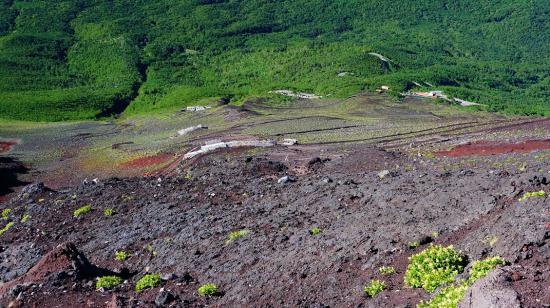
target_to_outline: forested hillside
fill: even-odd
[[[344,97],[362,90],[372,90],[381,85],[390,85],[394,94],[414,88],[413,81],[426,82],[462,98],[487,104],[490,110],[521,114],[550,114],[550,0],[405,0],[399,1],[379,0],[88,0],[45,1],[41,0],[0,0],[0,118],[36,120],[59,120],[93,118],[126,109],[129,114],[206,102],[222,97],[238,101],[254,96],[268,96],[270,90],[289,89],[333,97]],[[389,65],[368,53],[377,52],[392,60]]]

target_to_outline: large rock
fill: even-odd
[[[518,298],[518,294],[511,288],[511,278],[509,273],[503,269],[496,269],[486,277],[477,281],[466,293],[464,298],[458,305],[459,308],[507,308],[520,307],[520,303]]]

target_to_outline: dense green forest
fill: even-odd
[[[364,90],[372,90],[381,85],[390,85],[394,94],[414,88],[413,81],[431,84],[461,98],[488,104],[488,110],[519,114],[550,115],[550,0],[534,0],[255,0],[0,0],[0,118],[33,120],[60,120],[93,118],[121,111],[129,104],[125,112],[130,114],[206,102],[225,96],[237,102],[253,96],[268,96],[270,90],[289,89],[333,97],[343,97]],[[368,53],[379,53],[392,60],[389,64]]]

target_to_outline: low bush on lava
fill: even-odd
[[[73,215],[75,218],[79,218],[81,216],[90,212],[91,212],[92,208],[91,205],[86,205],[82,207],[76,210],[75,210]]]
[[[198,288],[198,294],[201,296],[214,296],[218,294],[219,294],[219,290],[217,286],[215,284],[211,283],[207,283]]]
[[[374,297],[384,290],[386,286],[384,282],[379,280],[372,280],[368,285],[364,287],[364,292],[368,294],[369,297]]]
[[[115,254],[115,260],[122,262],[123,262],[129,258],[129,254],[124,251],[116,251]]]
[[[427,291],[432,292],[440,286],[454,281],[455,276],[465,270],[463,265],[464,261],[462,255],[453,248],[453,246],[445,247],[438,245],[432,245],[427,249],[409,258],[410,262],[405,273],[405,282],[408,286],[416,288],[421,287]]]
[[[316,235],[317,235],[321,233],[322,233],[322,229],[318,227],[313,227],[315,228],[310,229],[310,234],[315,236]]]
[[[518,200],[521,202],[533,197],[545,197],[546,195],[545,191],[541,190],[542,191],[532,192],[528,192],[524,193],[524,195]]]
[[[493,257],[474,262],[469,272],[469,278],[465,281],[463,280],[456,284],[444,288],[434,297],[428,302],[421,301],[417,308],[455,308],[463,298],[468,288],[472,286],[476,281],[487,276],[489,272],[495,269],[497,266],[506,264],[505,260],[500,257]]]
[[[20,221],[21,223],[25,223],[30,219],[30,215],[28,214],[24,214],[21,219]]]
[[[417,248],[420,245],[418,241],[411,241],[413,242],[409,242],[408,245],[409,249],[413,250]]]
[[[463,281],[457,285],[453,285],[446,287],[439,292],[434,298],[427,302],[421,301],[417,306],[417,308],[456,308],[458,303],[464,298],[464,295],[469,286],[466,282]]]
[[[484,260],[479,260],[474,262],[470,270],[470,276],[468,282],[473,283],[479,279],[486,277],[488,273],[500,265],[505,265],[506,261],[500,257],[496,257],[488,258]]]
[[[112,216],[116,213],[115,212],[113,209],[107,208],[109,209],[105,209],[103,212],[105,216]]]
[[[161,285],[162,281],[160,275],[161,274],[148,274],[144,276],[136,283],[136,285],[135,289],[138,293],[146,289],[149,289],[157,287]]]
[[[10,222],[8,223],[1,229],[0,230],[0,235],[2,235],[10,229],[14,224],[14,222]]]
[[[106,276],[98,278],[98,279],[96,283],[96,289],[103,289],[108,290],[116,288],[116,287],[122,283],[122,279],[120,277],[116,276]]]
[[[2,219],[6,220],[9,219],[9,216],[12,212],[12,210],[8,208],[3,210],[2,211],[1,216],[2,214]]]
[[[247,236],[250,232],[250,231],[246,229],[244,229],[242,230],[234,231],[229,234],[227,239],[226,244],[229,244],[238,239]]]
[[[379,268],[379,272],[383,275],[391,275],[395,273],[396,273],[396,271],[394,267],[389,267],[383,266]]]

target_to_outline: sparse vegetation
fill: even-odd
[[[438,245],[431,245],[429,248],[409,258],[410,262],[405,273],[405,282],[408,286],[416,288],[423,287],[427,292],[432,292],[441,285],[453,282],[456,275],[462,272],[464,268],[463,263],[463,258],[460,253],[454,250],[453,246],[445,247]]]
[[[386,286],[384,282],[379,280],[372,280],[368,285],[364,287],[364,292],[368,294],[369,297],[374,297],[384,290]]]
[[[228,240],[227,238],[226,243],[227,244],[231,243],[240,238],[247,236],[250,232],[249,230],[245,229],[236,231],[231,232],[228,236]]]
[[[150,253],[152,257],[156,257],[157,256],[157,252],[156,252],[151,244],[149,244],[146,246],[146,250]]]
[[[129,254],[127,252],[123,251],[116,251],[115,254],[115,260],[122,262],[126,261],[129,257]]]
[[[21,223],[25,223],[30,219],[30,215],[28,214],[24,214],[21,219],[20,221]]]
[[[411,241],[413,242],[409,242],[408,245],[409,249],[413,250],[419,247],[419,245],[420,245],[418,241]]]
[[[316,235],[320,235],[318,234],[322,233],[322,229],[318,227],[313,227],[315,228],[310,229],[310,234],[315,236]]]
[[[146,289],[156,288],[157,287],[161,285],[162,281],[160,275],[161,274],[148,274],[144,276],[136,283],[136,285],[135,289],[138,293]]]
[[[496,256],[497,257],[488,258],[484,260],[479,260],[474,262],[469,272],[470,276],[468,282],[472,284],[479,279],[485,277],[491,271],[500,265],[505,265],[506,261],[500,257]]]
[[[104,210],[104,215],[107,216],[113,216],[115,213],[116,212],[112,209],[109,208]]]
[[[379,268],[379,272],[384,275],[391,275],[396,273],[396,271],[394,267],[389,267],[383,266]]]
[[[1,229],[0,230],[0,235],[2,235],[10,229],[14,224],[14,222],[10,222],[8,223]]]
[[[116,287],[122,283],[122,278],[121,278],[117,276],[106,276],[98,278],[98,279],[96,283],[96,289],[103,289],[108,290],[116,288]]]
[[[456,308],[457,304],[464,298],[464,295],[469,286],[466,282],[461,282],[461,283],[443,288],[437,295],[427,302],[422,301],[418,304],[417,308]]]
[[[12,210],[8,208],[3,210],[2,211],[1,216],[2,214],[2,219],[6,220],[10,218],[9,217],[12,212]]]
[[[219,289],[218,288],[215,284],[211,283],[207,283],[198,288],[198,294],[201,296],[214,296],[218,294],[219,293]]]
[[[75,210],[73,215],[75,218],[79,218],[79,217],[92,211],[92,209],[91,205],[86,205],[82,207],[76,210]]]
[[[440,291],[437,295],[427,302],[422,301],[418,306],[418,308],[456,308],[458,304],[464,297],[466,291],[470,287],[478,280],[486,276],[491,271],[500,265],[505,265],[506,262],[500,257],[494,257],[481,260],[475,261],[469,272],[469,278],[465,281],[463,280],[455,284],[446,287]]]
[[[532,192],[528,192],[524,193],[524,195],[518,200],[521,202],[533,197],[545,197],[546,195],[545,191],[541,190],[542,191]]]

